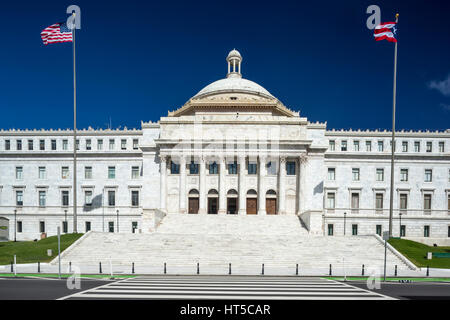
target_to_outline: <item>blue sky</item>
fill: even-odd
[[[76,1],[35,1],[7,2],[3,4],[0,22],[2,45],[0,52],[0,128],[71,128],[73,123],[72,52],[70,43],[43,46],[40,37],[41,30],[54,23],[66,20],[66,7],[72,3],[81,6],[81,30],[77,32],[78,128],[106,128],[110,120],[113,127],[139,128],[141,120],[154,121],[181,106],[207,84],[224,77],[226,73],[225,56],[234,47],[243,55],[242,73],[244,77],[259,83],[291,109],[298,110],[311,121],[327,121],[329,128],[380,129],[391,128],[392,88],[394,45],[386,41],[375,42],[371,31],[366,28],[366,8],[372,4],[380,5],[382,22],[393,20],[396,12],[400,13],[398,29],[398,78],[397,129],[450,129],[450,20],[448,16],[450,5],[449,0],[407,1],[278,1],[274,2],[252,1],[233,2],[223,1]]]

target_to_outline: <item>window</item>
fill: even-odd
[[[253,175],[257,174],[257,164],[255,163],[248,163],[248,173],[249,175]]]
[[[5,140],[5,150],[10,150],[10,140]]]
[[[403,141],[402,144],[402,152],[408,152],[408,143],[407,141]]]
[[[62,149],[64,150],[68,150],[68,140],[66,139],[65,138],[62,142]]]
[[[132,221],[132,233],[136,233],[136,231],[138,228],[138,222],[136,221]]]
[[[430,226],[426,225],[424,227],[424,237],[430,237]]]
[[[405,182],[409,181],[408,180],[408,169],[401,169],[400,172],[400,181]]]
[[[87,206],[91,206],[92,204],[92,196],[93,192],[91,190],[87,190],[83,193],[85,193],[85,205]]]
[[[66,207],[69,206],[69,191],[65,190],[64,189],[61,193],[61,202],[62,206]]]
[[[329,143],[329,147],[330,151],[335,151],[335,142],[334,140],[330,140]]]
[[[68,225],[67,221],[63,221],[62,224],[63,233],[68,233]]]
[[[293,161],[290,161],[286,162],[286,169],[287,175],[295,175],[296,173],[295,171],[296,167],[296,163]]]
[[[68,179],[69,177],[69,167],[62,167],[62,171],[61,169],[62,175],[61,173],[62,179]]]
[[[97,150],[103,150],[103,139],[97,139]]]
[[[443,153],[444,151],[444,144],[445,146],[444,142],[439,142],[439,152]]]
[[[114,150],[115,148],[115,140],[113,139],[109,139],[109,150]]]
[[[126,139],[121,139],[121,150],[126,150]]]
[[[407,210],[408,204],[408,195],[406,194],[400,194],[400,210],[403,211]]]
[[[359,141],[354,141],[354,151],[360,151],[360,146]]]
[[[199,165],[197,164],[193,161],[191,161],[191,163],[189,165],[189,174],[198,174],[199,172]]]
[[[91,150],[92,148],[92,146],[91,139],[86,139],[86,150]]]
[[[134,166],[132,167],[131,178],[134,179],[138,179],[139,177],[139,166]]]
[[[328,236],[333,236],[334,233],[334,229],[333,231],[334,227],[333,224],[328,224]]]
[[[327,193],[327,209],[335,209],[335,193],[331,192]]]
[[[76,139],[76,150],[80,150],[80,144],[79,139]]]
[[[45,223],[44,221],[40,221],[39,223],[39,227],[40,233],[44,233],[45,231]]]
[[[18,180],[22,180],[23,178],[23,167],[16,167],[16,179]]]
[[[360,169],[358,168],[352,168],[352,180],[355,181],[359,181],[360,179]]]
[[[335,180],[335,170],[336,172],[335,168],[328,168],[328,180],[333,181]]]
[[[108,169],[108,179],[115,179],[115,167],[113,166],[109,166]]]
[[[371,141],[366,141],[366,150],[367,152],[371,152],[372,148],[372,146]]]
[[[17,140],[16,143],[17,150],[22,150],[22,140]]]
[[[416,152],[420,152],[420,141],[415,141],[414,144],[414,151]]]
[[[92,179],[93,175],[92,177],[92,167],[90,166],[86,166],[85,169],[85,179]]]
[[[424,197],[424,209],[428,214],[431,210],[431,202],[432,198],[431,194],[425,194]]]
[[[39,206],[41,207],[45,207],[46,205],[46,191],[39,191]]]
[[[108,206],[115,206],[115,191],[111,190],[109,191],[108,192]]]
[[[383,207],[383,193],[376,193],[376,210],[378,213],[382,213]]]
[[[53,151],[57,149],[57,143],[55,139],[52,139],[51,142],[51,150],[53,150]]]
[[[23,206],[23,191],[21,190],[17,190],[16,193],[16,206]]]
[[[425,182],[432,182],[432,169],[425,169]]]
[[[358,211],[359,207],[359,193],[352,193],[351,196],[351,205],[352,211]]]
[[[382,235],[382,225],[376,225],[376,234],[380,236]]]
[[[138,150],[138,146],[139,142],[138,139],[133,139],[133,150]]]
[[[269,161],[271,162],[268,162],[266,166],[268,176],[269,175],[276,175],[277,173],[277,169],[276,164],[277,163]]]
[[[85,221],[85,232],[89,232],[91,229],[91,222],[89,221]]]
[[[384,181],[384,169],[380,168],[376,169],[376,181]]]
[[[352,235],[354,236],[358,235],[358,225],[356,224],[352,224]]]
[[[406,227],[405,225],[401,225],[400,228],[400,237],[405,237],[406,235]]]
[[[33,145],[33,140],[28,140],[28,150],[31,150],[29,151],[33,150],[34,146]]]
[[[131,192],[131,205],[135,207],[139,206],[139,191],[134,190],[132,191]]]
[[[111,233],[115,232],[114,231],[114,223],[113,221],[109,221],[108,224],[110,234]]]
[[[171,166],[170,168],[171,174],[179,174],[180,172],[180,164],[178,164],[173,161],[171,161]]]
[[[46,177],[46,168],[44,167],[39,167],[38,169],[39,175],[39,179],[45,179]]]
[[[341,143],[341,151],[347,151],[347,141],[345,140],[344,139]]]
[[[23,232],[23,228],[22,221],[17,221],[17,231],[18,233],[22,233]]]
[[[378,150],[379,152],[383,152],[384,150],[384,145],[383,141],[378,141]]]
[[[432,152],[432,142],[428,141],[430,142],[426,142],[426,152]]]
[[[45,140],[40,140],[39,142],[40,150],[45,150]]]
[[[235,162],[231,163],[229,163],[228,166],[228,174],[237,174],[237,163]],[[210,174],[211,172],[211,165],[210,167]]]

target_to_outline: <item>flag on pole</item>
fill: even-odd
[[[43,41],[44,44],[46,45],[50,43],[54,43],[71,42],[73,41],[73,36],[72,32],[73,31],[68,28],[66,23],[60,22],[62,23],[57,23],[50,26],[44,29],[41,33],[41,37]]]
[[[396,22],[385,22],[387,23],[382,23],[374,28],[374,36],[376,41],[385,40],[392,42],[397,42],[397,39],[395,38],[396,30],[397,32],[396,26]]]

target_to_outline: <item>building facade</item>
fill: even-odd
[[[178,109],[170,112],[156,123],[142,122],[141,129],[103,130],[86,129],[78,131],[77,154],[77,226],[79,233],[91,230],[109,232],[153,232],[166,214],[207,214],[298,215],[311,235],[339,236],[373,234],[388,230],[390,179],[391,132],[385,131],[345,131],[327,130],[326,123],[314,123],[287,107],[264,88],[252,81],[242,78],[241,71],[242,56],[233,49],[227,57],[228,71],[226,78],[214,82],[204,88]],[[73,132],[69,130],[0,130],[0,237],[11,240],[27,240],[40,238],[41,234],[54,235],[59,225],[63,232],[73,232]],[[393,236],[432,238],[449,238],[450,231],[450,130],[435,132],[396,132],[394,209]]]

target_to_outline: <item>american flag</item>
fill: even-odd
[[[73,40],[72,30],[68,28],[66,23],[56,23],[44,29],[41,33],[41,37],[45,45],[50,44],[48,43],[53,43],[72,42]]]
[[[395,38],[396,30],[397,32],[396,26],[396,22],[385,22],[387,23],[382,23],[374,28],[374,36],[376,41],[384,40],[385,39],[391,42],[397,42],[397,39]]]

